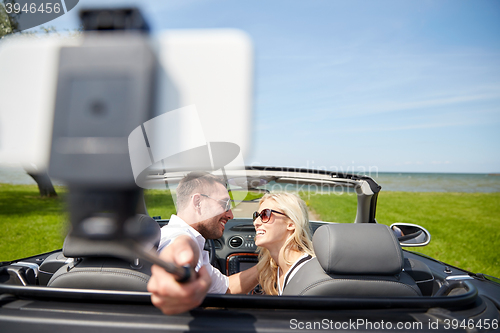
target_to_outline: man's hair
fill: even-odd
[[[177,211],[183,210],[187,205],[193,193],[198,193],[211,192],[211,188],[213,188],[217,183],[222,185],[226,188],[226,183],[219,177],[213,175],[207,172],[194,171],[188,174],[180,181],[178,186],[176,190],[177,198],[176,200],[177,204]]]

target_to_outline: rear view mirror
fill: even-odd
[[[413,247],[426,246],[431,241],[431,236],[429,232],[424,228],[420,226],[415,224],[403,223],[393,223],[390,227],[395,234],[399,241],[402,247]]]

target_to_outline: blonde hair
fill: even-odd
[[[272,200],[276,202],[283,211],[295,225],[295,230],[292,236],[287,239],[284,246],[284,259],[287,264],[292,264],[287,257],[290,251],[296,251],[306,253],[314,256],[313,246],[311,240],[311,232],[309,226],[309,218],[306,204],[301,198],[294,194],[290,193],[269,193],[260,198],[259,206],[266,200]],[[259,283],[263,289],[265,294],[270,295],[278,295],[277,284],[277,264],[271,256],[269,250],[262,247],[258,247],[259,259],[257,266]]]

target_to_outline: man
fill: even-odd
[[[159,249],[161,258],[167,261],[172,261],[180,265],[191,264],[199,274],[190,281],[183,284],[178,283],[171,275],[157,266],[153,266],[151,278],[147,288],[152,294],[152,303],[167,314],[174,314],[183,312],[200,305],[207,293],[249,293],[257,284],[257,271],[255,267],[227,277],[209,263],[208,251],[203,250],[206,239],[217,239],[222,237],[226,222],[233,218],[228,192],[222,180],[208,173],[192,172],[182,180],[177,188],[177,215],[172,215],[169,224],[162,228]]]

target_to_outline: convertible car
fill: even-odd
[[[258,208],[258,200],[264,193],[278,191],[331,194],[333,202],[339,191],[351,196],[358,204],[351,224],[340,221],[311,221],[316,259],[312,260],[291,279],[282,296],[263,295],[258,286],[248,295],[208,295],[201,306],[188,312],[173,316],[164,315],[152,305],[146,287],[150,272],[150,264],[142,259],[125,260],[107,242],[83,241],[67,236],[63,249],[31,257],[0,264],[0,326],[2,332],[82,332],[95,331],[104,332],[203,331],[226,332],[283,332],[293,330],[321,331],[329,330],[369,332],[376,331],[410,332],[414,331],[441,332],[459,331],[468,332],[491,332],[499,330],[500,310],[500,284],[480,274],[475,274],[413,252],[404,251],[401,247],[424,246],[431,241],[431,234],[421,226],[401,223],[388,226],[376,222],[377,198],[381,188],[371,177],[315,170],[268,167],[247,167],[244,172],[227,170],[224,174],[230,187],[235,218],[226,224],[223,237],[206,243],[206,249],[210,254],[212,264],[225,274],[230,275],[252,266],[257,262],[257,249],[254,242],[255,232],[250,214]],[[150,231],[140,242],[144,249],[153,251],[159,240],[159,228],[168,224],[168,216],[148,216],[147,207],[138,213],[135,225]],[[158,183],[174,184],[183,177],[183,173],[167,174],[160,173],[150,177]],[[175,190],[175,186],[165,192],[165,199]]]

